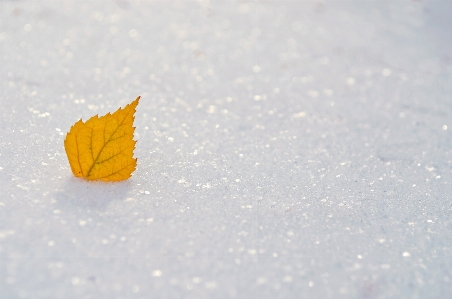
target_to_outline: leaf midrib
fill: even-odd
[[[116,132],[123,124],[126,118],[129,116],[130,112],[123,118],[123,119],[121,122],[113,132],[110,136],[109,140],[103,144],[103,145],[90,168],[88,172],[86,177],[89,177],[91,172],[99,158],[103,150],[108,143],[111,142],[111,139]],[[92,147],[91,149],[91,153],[93,151]],[[92,141],[92,137],[91,135],[91,139]],[[105,131],[105,126],[104,129]]]

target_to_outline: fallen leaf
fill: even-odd
[[[121,108],[112,114],[109,113],[99,118],[97,114],[84,123],[81,119],[72,126],[65,139],[64,144],[71,169],[75,176],[89,180],[118,181],[129,179],[136,166],[137,159],[132,157],[136,142],[133,138],[134,130],[133,124],[134,116],[140,97],[136,97],[138,98],[121,110]]]

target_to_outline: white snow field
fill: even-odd
[[[118,0],[74,1],[0,1],[0,8],[0,299],[7,299],[226,298],[262,299],[287,298],[452,298],[452,17],[452,1],[325,1],[136,1]],[[78,120],[115,111],[138,97],[142,96],[135,118],[138,166],[131,179],[118,183],[87,182],[73,177],[62,142],[71,125]]]

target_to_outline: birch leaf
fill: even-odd
[[[64,142],[65,150],[74,176],[88,180],[119,181],[129,179],[136,166],[137,159],[132,157],[136,142],[133,137],[135,127],[133,127],[134,116],[140,97],[139,97],[124,108],[121,108],[112,114],[109,113],[99,118],[97,114],[84,123],[81,119],[73,125],[67,134]]]

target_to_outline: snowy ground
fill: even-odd
[[[452,298],[452,77],[452,3],[448,1],[341,1],[321,2],[289,1],[106,1],[0,1],[0,298],[321,298]],[[136,98],[142,96],[135,119],[138,166],[131,180],[115,184],[89,183],[73,177],[62,145],[66,133],[76,120],[113,111]]]

